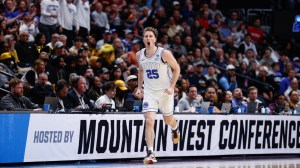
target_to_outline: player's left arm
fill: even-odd
[[[170,86],[174,91],[175,86],[180,74],[180,69],[179,65],[173,55],[169,50],[164,50],[162,55],[162,59],[171,67],[173,74],[172,80],[171,82],[171,86]]]

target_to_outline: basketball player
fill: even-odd
[[[137,58],[139,66],[138,75],[138,85],[137,94],[141,94],[143,83],[144,85],[144,91],[143,110],[145,121],[146,126],[145,133],[146,142],[148,150],[147,155],[144,159],[144,164],[152,164],[157,162],[154,152],[153,146],[155,137],[154,126],[156,113],[158,112],[158,108],[162,112],[165,123],[171,127],[172,131],[172,139],[174,144],[177,144],[180,138],[176,119],[173,116],[173,109],[174,99],[173,97],[175,84],[178,79],[180,72],[179,66],[171,52],[160,47],[156,46],[157,39],[158,33],[156,29],[152,27],[148,27],[144,29],[143,36],[143,41],[146,47],[141,50],[137,52]]]

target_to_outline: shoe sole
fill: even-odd
[[[152,164],[157,163],[157,160],[153,160],[145,159],[143,160],[144,164]]]

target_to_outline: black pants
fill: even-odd
[[[44,34],[45,34],[46,39],[46,43],[48,43],[52,40],[51,39],[52,34],[57,33],[56,24],[52,25],[47,25],[40,23],[39,24],[39,31]]]
[[[83,27],[80,27],[79,30],[78,35],[82,37],[87,43],[88,40],[88,29]]]
[[[73,46],[73,42],[75,38],[75,34],[73,30],[68,30],[63,28],[63,30],[62,34],[66,35],[67,37],[67,43],[66,41],[67,45],[66,43],[67,48],[71,48]]]

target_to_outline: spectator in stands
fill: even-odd
[[[13,59],[14,63],[19,63],[20,61],[18,57],[17,50],[16,52],[15,45],[16,41],[13,35],[5,35],[3,40],[5,43],[3,45],[4,50],[1,52],[9,52],[11,55]],[[6,49],[5,51],[5,47],[7,47]]]
[[[88,49],[86,46],[82,46],[82,47],[78,49],[78,53],[77,57],[82,57],[83,59],[84,65],[87,66],[88,66],[89,62],[89,57],[90,57]]]
[[[222,16],[223,18],[223,16],[222,12],[218,9],[218,1],[216,0],[211,0],[210,2],[208,11],[211,18],[212,18],[216,17],[214,16],[218,14]]]
[[[242,92],[241,88],[235,88],[233,92],[232,106],[234,109],[241,108],[246,109],[247,106],[246,97],[243,96],[243,92]]]
[[[217,106],[220,110],[222,107],[223,103],[228,103],[232,104],[233,96],[232,97],[232,92],[228,90],[227,91],[223,91],[218,103],[218,106]],[[231,109],[230,113],[234,112],[232,110]]]
[[[253,25],[248,27],[247,30],[247,31],[251,36],[253,40],[256,44],[259,43],[263,42],[265,34],[264,30],[262,29],[261,29],[260,25],[261,27],[261,22],[260,18],[256,18],[253,23]]]
[[[255,53],[253,49],[251,48],[250,48],[246,50],[244,55],[243,56],[243,60],[241,60],[247,64],[247,66],[250,66],[250,62],[255,62],[256,64],[260,64],[259,63],[255,57]]]
[[[80,35],[84,40],[85,41],[89,40],[87,39],[90,31],[90,20],[91,22],[90,14],[91,14],[89,1],[87,0],[77,0],[73,2],[76,6],[77,10],[76,16],[74,17],[78,18],[77,21],[79,28],[78,35]]]
[[[37,59],[34,63],[33,69],[31,70],[30,70],[23,75],[21,79],[24,85],[25,94],[26,92],[27,94],[27,90],[32,88],[35,84],[36,80],[37,82],[38,76],[39,74],[45,72],[45,64],[43,60],[39,59]]]
[[[69,108],[78,110],[87,109],[91,110],[93,109],[93,105],[92,104],[89,100],[85,93],[87,88],[86,81],[86,79],[82,76],[77,76],[72,82],[72,87],[69,91],[67,95],[67,97],[71,104],[71,107]]]
[[[105,67],[103,67],[103,69],[102,67],[100,71],[99,69],[99,74],[98,75],[102,84],[106,83],[106,82],[110,81],[110,71]]]
[[[160,35],[160,38],[157,45],[165,49],[170,49],[171,48],[171,44],[169,42],[169,36],[165,33],[164,33]]]
[[[49,82],[53,84],[55,84],[57,81],[59,77],[57,73],[56,72],[55,68],[51,65],[49,63],[49,54],[43,51],[43,53],[42,51],[39,55],[39,59],[43,60],[45,65],[45,72],[48,76]],[[55,64],[54,65],[58,66],[61,64]]]
[[[265,107],[266,107],[266,106],[265,102],[264,102],[259,99],[258,98],[258,89],[254,86],[252,86],[248,88],[248,98],[246,99],[247,103],[251,102],[255,102],[257,103],[256,110],[260,110],[260,108]]]
[[[260,93],[259,97],[267,104],[269,104],[273,99],[274,92],[274,88],[275,84],[273,79],[270,75],[269,77],[269,69],[265,66],[261,66],[263,67],[260,67],[258,75],[255,79],[260,82],[255,82],[249,81],[249,85],[256,86],[258,89],[258,93]]]
[[[258,62],[262,65],[268,66],[267,67],[267,68],[271,68],[271,65],[275,62],[271,56],[272,52],[273,51],[269,48],[266,48],[264,51],[264,53],[263,58]]]
[[[112,72],[110,76],[110,79],[111,81],[122,80],[124,79],[122,75],[122,71],[120,67],[121,66],[115,65],[112,70]]]
[[[299,95],[300,95],[299,84],[297,79],[295,78],[294,77],[291,81],[291,82],[287,89],[284,93],[284,97],[285,95],[288,100],[289,96],[288,96],[291,91],[293,90],[297,92],[298,94]]]
[[[0,71],[5,73],[0,73],[0,87],[8,88],[6,87],[8,87],[8,83],[11,78],[14,77],[15,77],[14,69],[12,67],[11,63],[13,59],[10,54],[9,52],[5,52],[0,55]],[[3,74],[6,73],[8,74]]]
[[[88,95],[89,99],[94,101],[94,102],[99,98],[100,98],[101,95],[103,95],[101,88],[102,88],[103,84],[98,76],[94,76],[90,81],[90,89],[88,91]]]
[[[38,106],[30,101],[27,97],[23,96],[23,86],[22,81],[16,78],[9,80],[10,93],[9,93],[1,99],[0,105],[0,109],[3,110],[13,111],[20,110],[25,110],[34,109],[38,108]]]
[[[70,57],[64,57],[65,65],[65,69],[64,67],[65,73],[65,80],[69,81],[69,75],[73,73],[76,73],[76,57],[68,56]],[[70,85],[72,84],[70,83],[69,83]]]
[[[127,85],[126,85],[128,89],[128,94],[126,98],[126,99],[131,98],[132,98],[134,93],[133,90],[137,85],[137,76],[135,75],[129,75],[127,78]]]
[[[101,46],[106,43],[108,44],[112,44],[113,40],[111,36],[111,31],[109,30],[105,30],[103,34],[101,39],[97,41],[96,46]]]
[[[138,89],[137,84],[130,93],[131,92],[132,96],[127,98],[125,101],[123,108],[127,111],[138,110],[133,108],[135,107],[133,106],[139,106],[139,112],[142,108],[142,103],[144,96],[144,91],[143,91],[139,94],[136,93],[137,89]]]
[[[67,36],[64,34],[60,34],[58,40],[59,41],[63,43],[63,47],[64,46],[66,51],[68,51],[69,47],[67,45],[68,36]]]
[[[38,52],[36,49],[36,48],[33,43],[29,42],[28,43],[29,37],[29,33],[28,31],[25,31],[21,32],[19,36],[20,36],[19,41],[16,42],[15,47],[17,54],[19,58],[20,62],[19,64],[25,66],[31,66],[33,65],[35,60],[36,60],[38,56]]]
[[[102,3],[98,2],[95,5],[95,9],[91,14],[91,20],[92,18],[91,25],[91,34],[95,35],[96,36],[96,40],[100,40],[101,38],[102,37],[98,36],[103,34],[105,30],[110,30],[110,27],[108,18],[107,13],[103,11],[103,7]]]
[[[112,45],[108,44],[105,44],[101,46],[99,58],[100,56],[103,60],[103,67],[105,67],[109,69],[111,69],[113,67],[113,63],[115,60],[114,49]]]
[[[201,73],[201,72],[198,71],[196,75],[195,71],[195,67],[194,66],[190,64],[191,65],[188,65],[186,70],[186,74],[183,75],[183,78],[188,80],[190,84],[196,86],[198,90],[203,89],[204,84],[206,79],[205,78]],[[196,66],[201,66],[201,63],[200,63]]]
[[[172,48],[174,52],[177,52],[175,53],[179,56],[183,55],[187,55],[187,51],[185,47],[185,46],[182,45],[181,38],[179,34],[175,34],[177,35],[174,35],[173,39],[173,43],[171,48]],[[169,37],[171,38],[170,35]]]
[[[194,62],[194,55],[193,51],[189,51],[186,56],[187,62],[189,64],[193,64]]]
[[[46,46],[49,46],[50,47],[50,51],[51,51],[56,47],[54,46],[57,41],[59,41],[59,36],[61,36],[57,33],[53,33],[51,36],[51,41],[46,44]]]
[[[43,0],[40,5],[41,5],[41,14],[39,26],[39,30],[46,35],[46,41],[49,42],[50,42],[50,38],[53,33],[56,33],[56,26],[58,22],[58,19],[60,8],[59,2],[54,0]]]
[[[234,89],[238,87],[237,84],[235,73],[235,69],[236,70],[234,66],[230,64],[231,65],[227,65],[226,70],[226,74],[223,75],[219,80],[219,85],[223,88],[221,89],[233,91]]]
[[[179,87],[179,92],[178,96],[179,94],[179,99],[181,99],[183,97],[187,96],[188,90],[188,89],[190,85],[189,81],[187,79],[181,78],[183,79],[180,79],[176,82],[179,84],[177,84]]]
[[[55,96],[59,99],[58,102],[58,106],[57,108],[59,112],[68,112],[66,111],[71,109],[67,109],[71,107],[71,104],[67,98],[68,88],[69,87],[67,81],[66,81],[63,79],[60,80],[58,80],[55,86]]]
[[[194,64],[195,69],[195,73],[194,73],[198,82],[196,85],[196,88],[197,86],[199,92],[201,92],[205,90],[206,86],[206,82],[207,80],[203,74],[205,67],[203,64],[204,63],[199,62],[199,63]]]
[[[116,109],[122,109],[124,105],[124,103],[126,99],[128,96],[128,88],[126,86],[125,82],[122,80],[115,80],[115,83],[117,87],[116,90],[116,94],[114,99],[115,101]]]
[[[121,56],[121,58],[117,58],[115,61],[115,67],[116,65],[120,67],[121,71],[122,80],[123,79],[127,79],[127,78],[129,74],[127,63],[128,64]]]
[[[287,103],[288,103],[289,107],[289,110],[290,108],[293,112],[294,114],[294,110],[297,110],[297,107],[300,106],[299,95],[297,91],[294,90],[290,91],[290,92],[288,96],[289,96],[289,99]]]
[[[196,112],[196,107],[200,107],[201,106],[202,98],[203,100],[202,96],[197,93],[197,87],[193,85],[190,85],[188,89],[188,92],[187,96],[181,98],[178,102],[177,107],[179,107],[179,111],[182,112]]]
[[[6,21],[7,19],[7,26],[8,24],[10,28],[11,27],[17,23],[15,22],[23,16],[23,13],[18,13],[18,11],[15,11],[16,7],[16,3],[12,0],[8,0],[4,2],[5,7],[4,12],[4,17]]]
[[[92,84],[92,82],[91,82],[94,77],[94,72],[92,68],[88,67],[87,66],[86,72],[85,70],[84,76],[86,80],[87,86],[87,90],[89,90],[89,89]]]
[[[38,25],[38,21],[37,20],[33,20],[33,18],[32,18],[30,13],[29,12],[25,12],[23,16],[23,19],[21,20],[20,21],[18,29],[19,34],[20,33],[24,31],[28,31],[29,33],[29,42],[34,42],[35,40],[36,35],[39,33]]]
[[[115,54],[116,57],[118,58],[122,56],[124,53],[125,55],[125,47],[124,47],[121,39],[119,38],[115,38],[113,41],[113,46]]]
[[[281,82],[280,83],[280,88],[279,93],[283,93],[282,94],[287,90],[288,86],[290,86],[291,82],[296,76],[296,71],[294,69],[290,69],[292,70],[289,70],[288,75],[287,77],[283,78]]]
[[[89,64],[93,70],[96,76],[97,75],[98,75],[99,70],[101,70],[102,66],[102,59],[100,57],[96,56],[93,56],[89,58]]]
[[[51,85],[49,85],[48,80],[48,75],[45,73],[41,73],[38,75],[38,79],[34,86],[30,91],[28,96],[33,103],[38,104],[42,109],[45,99],[45,97],[52,95],[53,95],[53,91],[52,90]]]
[[[231,14],[230,18],[228,18],[228,24],[227,22],[228,27],[232,28],[233,27],[237,27],[235,28],[241,27],[239,26],[243,23],[242,22],[239,17],[237,11],[232,11]],[[243,17],[242,15],[241,17]]]
[[[122,40],[122,43],[125,48],[125,52],[127,52],[131,50],[133,38],[134,38],[132,30],[128,29],[126,30],[125,31],[125,36]]]
[[[207,74],[205,76],[206,80],[213,79],[217,81],[218,80],[217,77],[216,69],[214,65],[209,65],[207,70]]]
[[[46,44],[46,39],[44,34],[43,33],[39,33],[35,36],[34,40],[34,44],[39,55],[42,51],[43,51],[47,50],[45,49],[46,45],[45,42]]]
[[[127,54],[126,58],[125,58],[127,62],[131,64],[132,65],[138,66],[137,60],[136,58],[136,54],[140,49],[140,45],[139,40],[133,40],[131,49]]]
[[[269,107],[271,113],[273,114],[277,114],[281,113],[284,109],[285,101],[285,96],[282,94],[276,94],[274,97],[274,102],[270,103],[268,107]]]
[[[272,76],[274,81],[276,84],[274,87],[276,91],[279,90],[279,85],[283,78],[283,76],[281,72],[280,71],[280,64],[279,62],[275,62],[271,65],[272,69],[271,72],[270,72]]]
[[[68,48],[72,46],[73,44],[73,40],[76,32],[76,35],[79,31],[78,17],[77,12],[78,12],[76,6],[74,5],[72,0],[60,0],[59,3],[60,8],[59,9],[58,26],[59,24],[58,29],[59,33],[65,34],[68,38],[67,39],[67,43],[66,45]],[[75,28],[75,32],[74,33],[73,28]],[[83,19],[88,19],[86,18],[80,18]]]
[[[81,36],[77,36],[75,39],[74,44],[71,48],[70,46],[69,53],[72,57],[73,56],[78,55],[78,51],[82,46],[83,48],[83,42],[84,42]]]
[[[201,26],[205,28],[207,31],[209,28],[209,22],[210,20],[209,15],[209,11],[205,10],[203,11],[202,12],[200,18],[198,20]]]
[[[214,112],[219,112],[220,110],[218,108],[218,101],[217,92],[215,88],[211,86],[210,86],[206,88],[204,95],[203,101],[206,102],[210,102],[210,106],[213,106],[214,108]]]
[[[258,53],[256,47],[255,43],[252,42],[252,39],[250,34],[246,34],[243,41],[241,43],[238,48],[238,53],[239,53],[243,54],[241,55],[246,54],[244,53],[250,49],[252,49],[254,57],[256,57]]]
[[[116,102],[112,99],[115,97],[116,93],[116,87],[117,87],[114,82],[110,81],[111,82],[107,82],[103,85],[102,89],[104,93],[105,94],[101,96],[101,97],[96,100],[94,107],[97,109],[106,109],[104,108],[108,105],[106,104],[110,104],[112,109],[114,109],[116,108],[115,103]]]
[[[85,63],[84,58],[79,56],[75,57],[76,60],[75,65],[75,72],[79,75],[84,75],[86,71],[86,70],[88,67]]]

